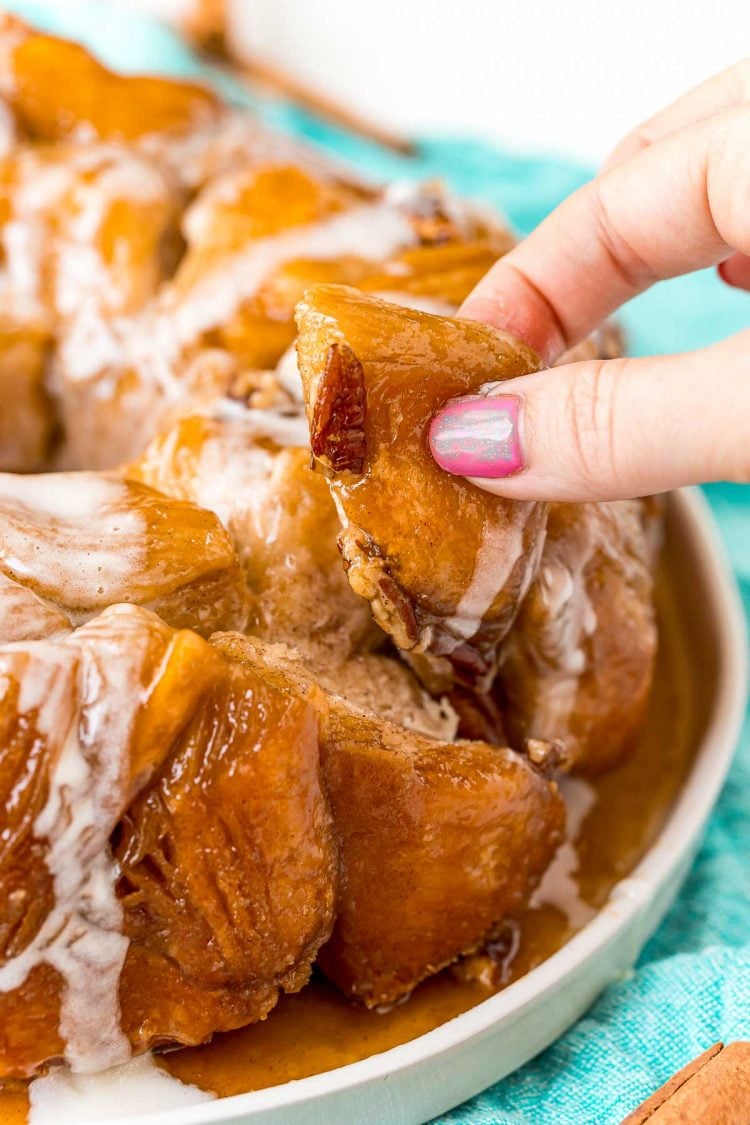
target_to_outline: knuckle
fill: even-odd
[[[750,181],[750,102],[728,110],[712,123],[712,136],[708,147],[707,164],[705,171],[706,199],[713,224],[724,242],[729,246],[747,253],[750,249],[750,223],[747,186]]]
[[[731,100],[739,104],[746,101],[750,101],[750,56],[745,56],[728,69],[726,73],[727,83]]]
[[[601,360],[585,364],[569,383],[564,413],[566,431],[578,464],[578,470],[583,482],[595,492],[604,485],[616,484],[620,475],[619,452],[617,445],[617,386],[621,365],[619,360]]]
[[[652,267],[625,236],[614,214],[605,179],[595,179],[589,184],[591,210],[596,224],[598,240],[608,257],[613,270],[619,275],[628,290],[640,289],[646,283],[653,281],[655,275]]]

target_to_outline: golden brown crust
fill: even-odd
[[[346,580],[335,541],[339,523],[325,480],[309,469],[310,451],[305,443],[307,423],[284,405],[274,413],[220,402],[206,406],[203,413],[186,415],[167,427],[126,471],[127,478],[145,483],[164,493],[215,510],[229,533],[253,598],[252,632],[268,640],[325,650],[341,661],[354,650],[365,650],[383,641],[382,633],[374,625],[367,605],[355,596]]]
[[[561,838],[565,812],[556,787],[513,751],[475,742],[446,743],[400,727],[326,689],[321,748],[324,780],[341,849],[342,874],[334,933],[318,958],[321,966],[340,988],[372,1007],[395,1002],[407,995],[420,980],[455,960],[461,953],[474,951],[505,917],[519,911],[552,857]],[[229,633],[212,640],[229,658],[247,664],[277,688],[311,698],[311,680],[304,663],[252,639]]]
[[[315,156],[266,133],[250,114],[229,110],[212,92],[194,83],[112,73],[78,44],[50,37],[8,14],[0,18],[0,212],[6,268],[5,309],[19,334],[42,332],[43,372],[36,353],[24,355],[23,371],[8,377],[16,392],[0,433],[3,467],[27,471],[54,464],[64,468],[109,469],[138,455],[177,403],[231,386],[251,368],[272,368],[294,339],[293,309],[306,287],[320,281],[343,282],[453,309],[512,241],[502,224],[455,200],[437,182],[404,192],[378,191],[343,176]],[[59,448],[50,442],[60,432]]]
[[[102,843],[93,853],[84,840],[72,863],[88,870],[111,833],[117,888],[128,943],[121,975],[114,977],[113,1011],[100,1013],[103,1025],[115,1014],[136,1053],[160,1043],[199,1043],[215,1032],[264,1018],[282,988],[293,991],[305,983],[318,948],[331,932],[338,869],[336,844],[321,783],[318,743],[318,714],[302,696],[292,699],[258,677],[248,666],[231,665],[192,632],[175,632],[146,610],[122,606],[106,612],[56,646],[18,646],[0,650],[4,689],[0,701],[0,737],[3,748],[0,824],[6,844],[0,859],[0,973],[35,940],[53,910],[75,909],[106,938],[98,896],[67,901],[47,866],[51,843],[34,829],[49,800],[56,761],[75,734],[91,770],[112,779],[90,829]],[[78,1005],[87,998],[54,968],[58,927],[54,927],[17,986],[0,990],[0,1075],[23,1077],[62,1055],[67,1043],[61,1020],[71,994]],[[49,727],[43,684],[66,704]]]
[[[99,138],[130,140],[154,133],[183,133],[216,117],[219,111],[219,101],[209,90],[197,84],[166,79],[117,75],[100,64],[80,45],[35,31],[15,17],[3,13],[0,22],[0,90],[9,103],[25,131],[36,140],[53,140],[88,130]]]
[[[393,1003],[407,995],[418,982],[466,953],[475,952],[503,919],[519,911],[554,854],[561,837],[564,813],[555,789],[513,752],[477,742],[441,744],[415,736],[406,737],[400,729],[333,708],[323,745],[326,786],[340,842],[344,876],[334,933],[318,958],[320,965],[336,984],[371,1007]]]
[[[657,638],[653,596],[652,559],[644,529],[640,500],[603,504],[552,504],[539,574],[531,588],[504,647],[500,677],[507,705],[506,722],[514,745],[522,746],[529,741],[555,744],[561,765],[593,774],[612,767],[632,749],[643,718],[653,675]]]
[[[0,471],[31,472],[40,470],[49,458],[55,434],[55,418],[53,406],[45,385],[46,363],[48,357],[49,337],[42,324],[18,322],[4,316],[0,321],[0,446]]]
[[[316,956],[331,979],[370,1007],[397,1002],[425,977],[496,938],[521,910],[560,842],[565,811],[549,770],[562,760],[593,771],[613,763],[636,723],[650,674],[653,634],[646,556],[653,557],[657,516],[643,506],[626,526],[593,505],[596,543],[573,584],[595,610],[605,636],[580,644],[586,658],[567,712],[544,710],[561,669],[549,655],[558,625],[539,566],[548,506],[505,502],[441,471],[428,453],[428,423],[446,400],[537,369],[537,357],[516,340],[450,314],[512,240],[501,226],[431,183],[414,190],[365,188],[287,150],[259,152],[256,124],[193,84],[114,75],[83,51],[0,16],[0,227],[5,315],[0,326],[0,468],[129,465],[114,472],[0,479],[0,840],[0,1074],[27,1075],[71,1052],[70,961],[38,954],[33,942],[68,941],[67,916],[96,929],[116,955],[108,967],[110,1031],[138,1052],[167,1043],[188,1044],[265,1017],[281,990],[302,988]],[[65,900],[54,833],[83,809],[74,862],[98,876]],[[556,507],[542,565],[566,566],[585,539],[577,517]],[[309,409],[310,443],[291,357],[294,306],[309,286],[321,284],[302,307],[300,353]],[[502,656],[512,735],[527,757],[508,749],[495,674]],[[106,1031],[93,1027],[95,1065],[110,1066]],[[608,336],[587,342],[569,361],[616,347]],[[91,784],[73,803],[76,768]],[[96,887],[113,901],[96,906]]]
[[[114,854],[122,873],[117,889],[125,910],[125,931],[131,943],[120,986],[124,1028],[138,1052],[162,1043],[197,1044],[218,1032],[263,1019],[276,1002],[280,990],[297,991],[308,981],[314,957],[332,929],[338,864],[327,803],[321,787],[317,718],[307,702],[281,695],[246,668],[233,667],[208,695],[151,786],[129,807],[115,834]]]
[[[192,628],[206,636],[218,628],[245,627],[251,612],[251,599],[229,536],[213,514],[184,500],[172,500],[137,482],[123,482],[90,473],[43,474],[21,478],[0,473],[0,518],[4,527],[0,551],[0,573],[60,610],[65,617],[79,625],[110,605],[126,602],[151,608],[175,628]]]

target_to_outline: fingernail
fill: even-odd
[[[429,435],[430,447],[434,458],[440,467],[451,474],[473,477],[502,478],[519,472],[525,467],[519,433],[521,399],[514,395],[496,395],[491,397],[469,396],[452,401],[432,420]]]

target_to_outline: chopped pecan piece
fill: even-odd
[[[421,246],[438,246],[458,240],[459,234],[455,223],[436,202],[434,209],[430,213],[414,214],[410,217],[412,225],[419,240]]]
[[[409,598],[389,573],[386,563],[372,539],[358,527],[350,526],[339,534],[338,543],[349,582],[355,593],[370,601],[375,620],[388,633],[393,636],[397,646],[405,650],[413,649],[420,639],[420,631],[414,608]]]
[[[406,209],[412,226],[421,246],[435,247],[460,240],[463,232],[462,225],[457,218],[444,187],[438,180],[424,185],[420,191],[410,199]]]

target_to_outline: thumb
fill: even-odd
[[[661,492],[684,485],[721,479],[750,480],[750,330],[708,349],[676,356],[588,361],[571,364],[487,386],[485,393],[449,401],[432,421],[429,446],[439,466],[452,474],[465,476],[487,491],[512,499],[583,500],[615,500]]]

